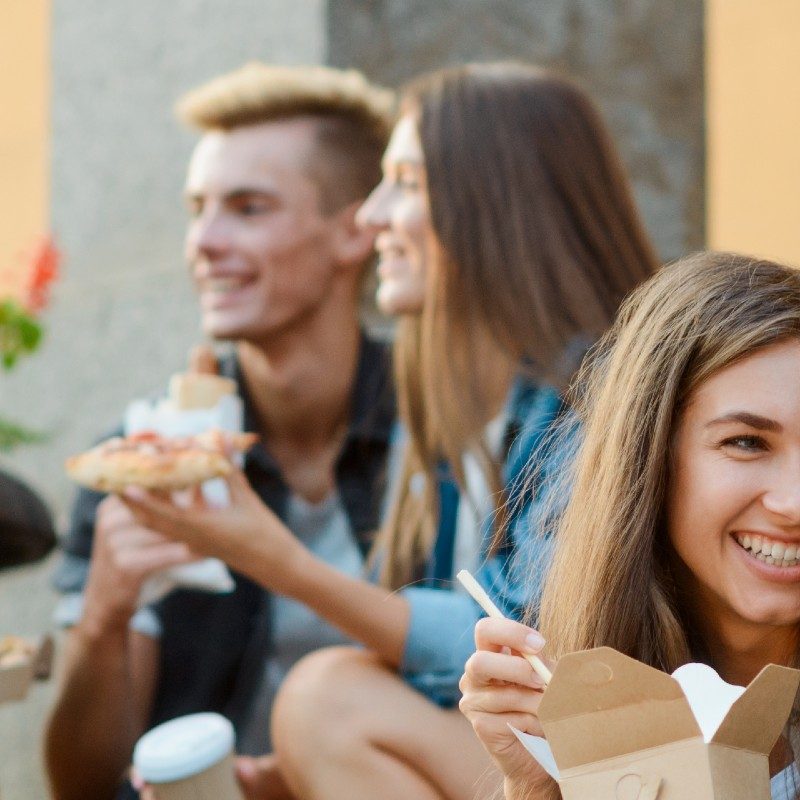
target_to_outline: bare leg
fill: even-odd
[[[240,756],[236,761],[237,778],[247,800],[295,800],[286,785],[274,754],[269,754],[259,757],[250,757]]]
[[[475,797],[491,797],[503,783],[468,723],[456,709],[440,709],[406,684],[369,652],[343,647],[317,651],[298,663],[284,682],[272,711],[273,741],[286,782],[294,794],[303,800],[375,800],[471,800]]]

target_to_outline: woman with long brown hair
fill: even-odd
[[[494,589],[508,614],[518,614],[529,596],[511,569],[513,552],[529,541],[529,518],[539,506],[539,492],[524,480],[530,458],[542,474],[555,470],[560,458],[548,435],[567,409],[561,394],[589,344],[608,328],[623,297],[655,269],[655,257],[638,218],[624,173],[597,111],[586,95],[571,82],[530,66],[506,63],[463,67],[434,73],[407,87],[400,117],[384,159],[384,179],[361,210],[361,223],[375,229],[383,301],[411,274],[423,288],[419,317],[404,319],[396,345],[400,413],[408,435],[398,488],[374,558],[380,586],[345,577],[313,555],[261,504],[238,476],[231,481],[233,504],[228,510],[176,509],[150,498],[128,499],[144,524],[187,542],[200,553],[213,553],[272,590],[302,602],[368,648],[323,650],[301,661],[286,680],[273,710],[273,737],[282,772],[297,797],[467,798],[489,763],[464,719],[452,708],[458,697],[458,681],[480,611],[469,597],[451,587],[455,568],[469,565]],[[487,518],[476,532],[474,517]]]
[[[576,412],[582,424],[582,442],[574,464],[572,496],[556,528],[554,558],[534,619],[547,640],[546,653],[552,659],[573,651],[606,645],[669,673],[690,660],[710,664],[729,683],[746,686],[767,663],[799,665],[800,643],[800,271],[736,255],[708,253],[668,266],[627,300],[617,322],[584,366]],[[516,741],[506,724],[541,735],[537,712],[542,686],[525,660],[508,652],[540,652],[544,641],[537,631],[510,620],[483,620],[476,628],[477,653],[466,663],[461,707],[506,778],[505,798],[559,798],[558,789]],[[773,799],[797,798],[798,792],[797,715],[771,755]]]

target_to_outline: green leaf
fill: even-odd
[[[41,325],[34,317],[15,301],[11,300],[0,301],[0,362],[5,370],[11,369],[16,363],[20,356],[29,354],[36,350],[42,340],[43,332]]]
[[[22,444],[34,444],[46,441],[47,437],[45,433],[26,428],[10,421],[0,419],[0,452],[7,452]]]

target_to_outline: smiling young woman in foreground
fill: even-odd
[[[798,664],[800,621],[800,271],[731,254],[701,254],[666,268],[631,296],[615,325],[584,368],[576,406],[585,428],[574,471],[572,499],[558,522],[554,560],[536,616],[551,659],[572,651],[606,645],[668,672],[691,660],[709,663],[730,683],[746,685],[767,663]],[[506,799],[560,797],[558,789],[517,742],[506,723],[542,736],[537,717],[542,685],[525,660],[506,651],[540,651],[539,634],[515,621],[486,619],[476,626],[477,651],[466,664],[461,707],[504,776]],[[770,757],[773,800],[797,798],[799,781],[791,741],[797,733],[795,714]]]

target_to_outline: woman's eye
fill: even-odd
[[[722,446],[736,449],[742,452],[751,453],[759,452],[767,449],[766,443],[761,437],[753,435],[744,435],[742,436],[730,437],[722,441]]]

